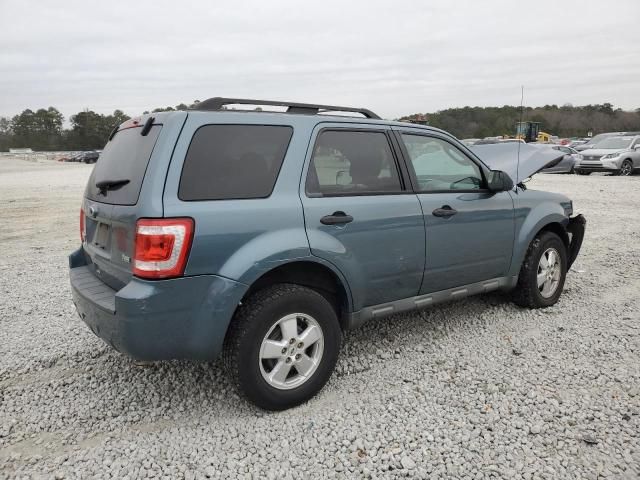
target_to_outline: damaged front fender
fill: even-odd
[[[586,225],[586,220],[582,214],[570,218],[566,230],[570,237],[570,242],[568,256],[568,261],[567,270],[571,267],[578,255],[583,241]]]

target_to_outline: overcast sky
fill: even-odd
[[[85,108],[108,114],[118,107],[131,115],[153,108],[217,96],[260,98],[369,107],[385,118],[466,105],[479,106],[519,104],[521,85],[525,84],[525,105],[611,103],[626,110],[640,107],[640,0],[578,1],[457,0],[315,1],[148,1],[144,0],[108,1],[58,1],[0,0],[0,116],[11,116],[27,108],[55,106],[68,116]]]

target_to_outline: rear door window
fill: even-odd
[[[161,125],[154,125],[145,137],[141,135],[142,127],[128,128],[120,131],[107,143],[92,172],[87,187],[86,196],[90,199],[98,202],[121,205],[136,205],[150,157],[162,127]],[[113,188],[100,190],[96,185],[102,182],[119,182],[123,182]]]
[[[292,127],[286,126],[258,125],[204,125],[195,132],[185,158],[179,186],[178,198],[185,201],[265,198],[271,195],[288,147],[293,131]]]
[[[327,196],[348,195],[384,194],[402,192],[402,187],[394,156],[385,133],[376,131],[324,130],[318,136],[307,175],[306,193]]]

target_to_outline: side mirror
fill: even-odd
[[[635,145],[634,148],[636,150],[640,150],[640,143],[639,143]]]
[[[513,189],[514,185],[513,181],[508,174],[502,171],[498,170],[490,170],[488,177],[488,187],[490,191],[495,192],[499,192],[508,191]]]

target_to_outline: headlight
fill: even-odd
[[[602,157],[602,159],[606,160],[609,159],[609,160],[614,159],[620,156],[620,153],[611,153],[613,154],[608,154]]]

